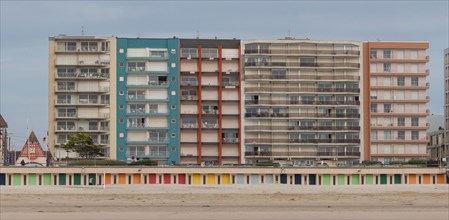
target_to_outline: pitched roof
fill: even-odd
[[[0,113],[0,128],[7,128],[8,127],[7,123],[4,119]]]
[[[32,131],[29,136],[27,141],[21,151],[19,157],[27,157],[31,160],[33,160],[37,158],[38,157],[46,157],[45,151],[42,148],[34,132]]]

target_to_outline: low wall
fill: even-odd
[[[283,184],[306,185],[342,185],[403,184],[444,184],[448,183],[445,169],[433,168],[277,168],[253,167],[249,168],[235,167],[207,167],[203,168],[193,167],[44,167],[40,168],[28,167],[0,167],[0,185],[12,186],[21,185],[91,185],[114,184],[181,184],[204,185],[245,184]]]

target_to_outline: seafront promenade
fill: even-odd
[[[148,184],[174,184],[197,185],[219,185],[240,184],[249,185],[272,184],[307,185],[372,185],[421,184],[448,184],[446,168],[431,168],[409,167],[405,168],[365,167],[341,168],[300,168],[292,167],[286,168],[276,167],[153,167],[135,166],[137,167],[44,167],[40,168],[30,167],[0,167],[0,185],[10,186],[53,185],[65,185],[69,186],[86,185],[125,185]]]

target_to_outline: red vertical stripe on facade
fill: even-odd
[[[181,135],[182,134],[181,130],[182,125],[181,110],[181,99],[182,95],[181,88],[181,55],[182,57],[181,51],[182,45],[179,45],[178,52],[179,56],[178,57],[179,69],[178,73],[179,75],[178,88],[178,92],[181,94],[178,94],[179,99],[178,102],[179,118],[180,122],[179,123],[181,126],[179,126],[179,160],[180,164],[182,163],[181,152],[182,152],[181,147],[182,138]],[[168,108],[171,108],[169,105]]]
[[[222,90],[223,92],[222,85],[222,46],[218,46],[218,94],[218,112],[219,110],[218,117],[218,164],[222,166]]]
[[[202,47],[200,44],[197,49],[198,49],[197,67],[198,69],[198,88],[197,92],[198,102],[197,101],[198,107],[198,131],[197,135],[198,147],[198,156],[197,160],[198,164],[201,164],[202,160]]]
[[[239,99],[238,106],[238,122],[239,126],[238,135],[238,163],[241,164],[242,162],[242,152],[241,154],[242,148],[242,123],[241,119],[242,115],[241,108],[242,103],[241,96],[242,85],[241,74],[241,47],[239,44],[238,51],[238,80],[239,84],[238,93],[238,101]]]

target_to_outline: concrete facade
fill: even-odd
[[[317,163],[326,163],[330,165],[358,163],[363,147],[363,139],[360,130],[363,115],[360,111],[361,101],[361,47],[359,42],[298,40],[289,39],[280,40],[253,40],[243,41],[244,48],[245,100],[245,156],[247,163],[253,163],[271,160],[282,163],[313,165]]]
[[[110,134],[113,129],[110,125],[110,114],[111,110],[110,99],[110,91],[111,85],[110,78],[115,76],[115,72],[110,72],[110,64],[111,60],[110,51],[110,46],[115,44],[114,38],[108,37],[84,36],[71,36],[59,35],[49,38],[48,89],[48,146],[54,159],[59,159],[69,157],[77,157],[76,153],[67,152],[60,148],[71,136],[79,132],[87,133],[91,136],[95,143],[102,146],[105,157],[110,157]]]
[[[363,159],[378,160],[387,165],[392,161],[406,161],[413,158],[427,158],[426,146],[429,142],[426,137],[426,131],[429,127],[426,123],[426,117],[429,113],[425,105],[430,101],[430,97],[426,95],[426,91],[430,87],[426,80],[429,73],[425,63],[429,62],[429,57],[425,54],[430,44],[425,42],[364,42],[364,75],[369,78],[369,83],[364,85],[370,94],[365,97],[364,111],[368,114],[364,119],[368,124],[364,127],[365,135],[370,138],[365,148],[366,152]]]

